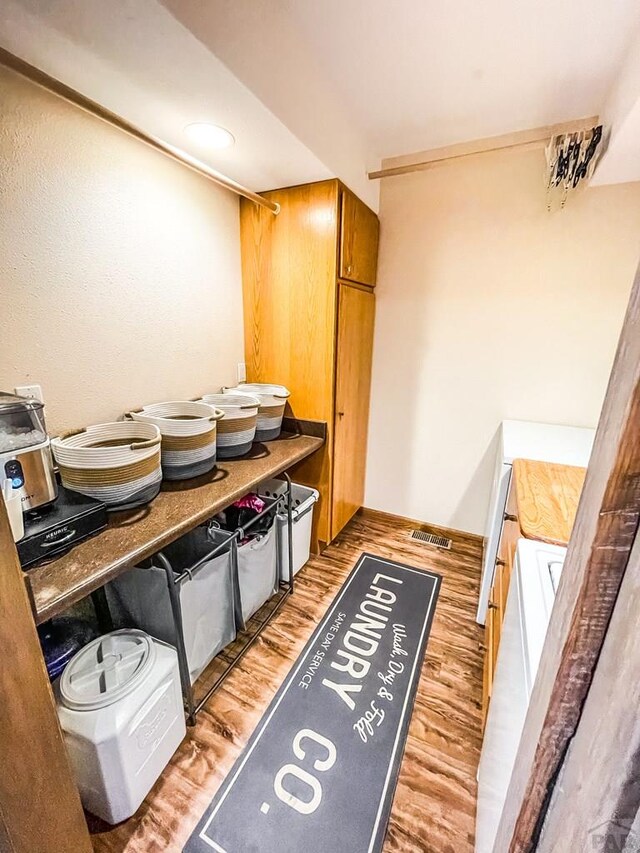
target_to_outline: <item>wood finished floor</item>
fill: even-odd
[[[383,853],[466,853],[474,848],[476,773],[481,746],[482,632],[474,618],[478,595],[482,547],[479,538],[454,533],[451,552],[427,547],[408,538],[412,523],[366,509],[360,512],[321,557],[313,557],[297,577],[296,592],[201,713],[196,726],[188,730],[187,737],[135,816],[114,828],[90,823],[96,853],[155,853],[159,851],[182,851],[182,847],[247,741],[277,689],[363,550],[440,573],[443,581],[422,672]],[[215,677],[215,665],[205,676]]]

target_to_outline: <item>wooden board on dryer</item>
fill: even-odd
[[[516,459],[513,464],[513,479],[515,490],[518,520],[522,537],[557,545],[566,546],[570,539],[586,474],[586,468],[531,460]]]

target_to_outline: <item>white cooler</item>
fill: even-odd
[[[58,714],[83,804],[88,810],[111,824],[127,819],[136,811],[184,737],[186,730],[176,650],[138,630],[121,630],[105,635],[88,644],[70,661],[56,685]]]

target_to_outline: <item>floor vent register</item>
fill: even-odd
[[[414,529],[410,535],[412,539],[419,541],[423,544],[445,549],[451,550],[452,544],[452,540],[448,538],[440,536],[420,530]]]

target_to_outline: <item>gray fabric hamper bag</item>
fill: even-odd
[[[184,639],[192,684],[216,655],[236,638],[235,599],[234,584],[229,550],[225,551],[204,564],[178,587],[182,610]],[[175,645],[176,640],[165,571],[154,566],[150,568],[132,568],[106,586],[107,596],[114,620],[124,626],[139,628],[160,640]],[[163,549],[175,572],[180,573],[213,550],[216,544],[208,535],[205,528],[200,527]]]
[[[277,534],[274,514],[271,526],[267,533],[238,546],[238,575],[237,579],[240,603],[240,616],[238,628],[243,629],[250,618],[278,589],[278,567]],[[220,532],[212,529],[210,533],[215,542],[220,542]]]

